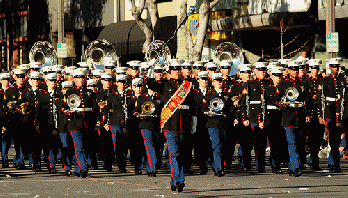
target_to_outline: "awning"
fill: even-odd
[[[105,39],[113,44],[116,50],[116,54],[120,56],[123,55],[128,54],[141,53],[143,44],[146,40],[145,35],[137,24],[135,20],[130,21],[122,21],[115,23],[113,23],[105,27],[100,33],[98,39]],[[167,41],[171,37],[176,29],[177,20],[175,15],[170,17],[164,17],[159,19],[160,23],[161,33],[160,40]],[[174,50],[176,53],[176,42],[172,42],[167,44],[173,54]],[[146,24],[150,27],[151,23],[150,19],[145,19]],[[171,44],[174,43],[175,45]]]

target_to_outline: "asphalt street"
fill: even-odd
[[[148,177],[145,170],[142,175],[135,175],[133,167],[129,164],[127,166],[128,173],[118,173],[117,167],[113,167],[113,172],[107,172],[102,169],[102,162],[99,162],[100,170],[90,170],[87,178],[83,178],[72,176],[68,177],[64,176],[64,169],[58,164],[58,174],[49,174],[46,168],[43,168],[43,172],[38,173],[34,173],[28,165],[25,170],[18,170],[12,167],[0,169],[0,197],[314,197],[348,197],[348,160],[342,160],[342,173],[332,173],[328,171],[325,161],[321,161],[322,172],[313,172],[308,169],[303,171],[303,175],[299,177],[290,177],[288,174],[276,175],[272,173],[270,167],[266,167],[266,173],[259,174],[255,171],[245,172],[238,169],[238,159],[233,164],[233,169],[226,173],[225,177],[218,177],[214,176],[211,166],[207,175],[200,175],[197,167],[193,165],[193,175],[186,175],[186,186],[181,193],[171,191],[169,183],[170,179],[170,169],[166,167],[158,171],[157,177]]]

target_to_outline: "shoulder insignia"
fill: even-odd
[[[244,95],[248,94],[248,92],[245,87],[242,92],[243,96]]]

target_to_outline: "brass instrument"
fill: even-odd
[[[154,64],[161,62],[163,63],[170,59],[171,53],[167,44],[160,40],[155,40],[150,43],[150,44],[147,51],[146,52],[145,57],[148,63],[149,62],[153,62],[150,60],[155,60]]]
[[[10,109],[12,109],[15,105],[17,102],[18,101],[10,101],[7,103],[7,107]]]
[[[160,40],[155,40],[151,42],[146,52],[145,57],[146,61],[149,63],[150,67],[147,74],[148,78],[154,78],[154,67],[157,63],[161,63],[163,64],[168,61],[171,57],[171,53],[167,44]]]
[[[155,109],[155,104],[151,101],[147,101],[143,103],[141,107],[142,111],[141,114],[138,114],[137,117],[157,117],[157,115],[153,115],[153,112],[154,114],[156,107]]]
[[[46,41],[39,41],[35,43],[34,44],[31,49],[29,55],[29,59],[30,63],[36,62],[40,62],[42,65],[43,66],[51,66],[57,64],[57,54],[52,44]]]
[[[21,111],[22,110],[23,112],[23,110],[27,110],[27,106],[29,106],[29,102],[24,102],[19,105]],[[31,112],[28,111],[24,114],[27,114]]]
[[[213,99],[210,102],[210,104],[209,111],[204,113],[204,114],[211,115],[218,115],[223,116],[225,117],[226,115],[222,113],[221,112],[224,107],[224,103],[222,99],[217,97]]]
[[[104,70],[104,64],[107,62],[116,62],[119,60],[117,54],[116,56],[116,51],[114,47],[111,43],[106,40],[102,39],[104,40],[95,40],[89,44],[89,45],[85,51],[85,57],[87,64],[88,65],[90,69],[97,69]]]
[[[107,100],[103,101],[102,101],[98,103],[98,104],[102,110],[107,104]]]
[[[79,107],[81,103],[81,98],[75,94],[71,94],[67,99],[67,103],[71,110],[75,110],[74,109]]]
[[[221,43],[216,49],[214,53],[213,61],[216,62],[220,62],[224,60],[231,61],[236,65],[240,64],[244,62],[242,51],[237,45],[231,42],[223,42],[225,43]]]
[[[299,96],[299,94],[298,90],[294,87],[288,87],[286,90],[285,95],[282,97],[285,97],[286,100],[292,102],[296,101]]]
[[[304,102],[296,101],[298,99],[299,95],[299,90],[298,92],[297,88],[293,87],[288,87],[285,92],[284,96],[282,98],[282,102],[290,102],[289,107],[293,107],[298,108],[302,107],[306,104]]]

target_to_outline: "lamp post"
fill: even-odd
[[[63,1],[65,0],[58,0],[58,43],[63,43],[64,37],[64,3]],[[58,58],[58,64],[61,65],[62,65],[62,58]]]
[[[326,17],[326,33],[331,33],[335,32],[335,0],[327,0]],[[338,55],[337,54],[336,52],[327,52],[327,59],[334,58]]]

